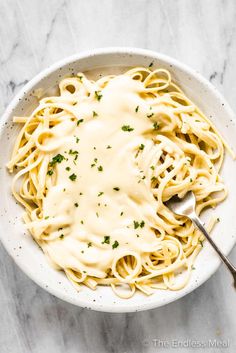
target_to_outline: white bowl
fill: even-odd
[[[5,166],[10,157],[11,152],[19,127],[12,124],[13,115],[23,115],[29,113],[37,105],[37,100],[32,94],[35,89],[40,88],[47,92],[65,76],[69,75],[73,72],[93,70],[95,76],[105,71],[118,72],[128,66],[148,66],[153,61],[153,67],[161,67],[170,70],[174,78],[192,100],[196,103],[218,128],[230,145],[236,152],[236,129],[233,112],[223,98],[209,82],[196,72],[186,66],[171,58],[155,52],[140,49],[128,48],[106,48],[75,55],[53,65],[39,74],[26,85],[13,100],[0,121],[0,193],[1,197],[0,210],[0,237],[6,249],[21,269],[34,281],[49,292],[62,299],[79,306],[101,311],[112,312],[130,312],[149,309],[164,305],[177,299],[194,290],[209,278],[218,268],[220,261],[209,244],[205,243],[204,247],[197,258],[195,265],[196,270],[192,272],[191,280],[185,288],[179,291],[165,291],[158,290],[152,295],[148,297],[140,293],[136,293],[132,298],[127,300],[118,298],[109,287],[99,287],[95,292],[85,287],[78,293],[67,279],[64,274],[51,268],[42,252],[26,231],[21,218],[24,209],[16,203],[10,192],[12,177],[8,173]],[[235,215],[236,205],[236,164],[227,153],[222,173],[229,192],[227,200],[217,207],[215,212],[220,219],[212,234],[217,243],[227,255],[236,242],[236,219]]]

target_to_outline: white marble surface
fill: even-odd
[[[134,46],[152,49],[168,54],[188,64],[199,71],[216,85],[236,111],[236,0],[63,0],[0,0],[0,114],[23,84],[48,65],[64,57],[79,51],[101,46]],[[182,299],[165,307],[150,311],[131,314],[105,314],[85,310],[63,302],[42,290],[21,272],[0,244],[0,353],[34,353],[117,352],[121,353],[142,352],[235,352],[236,344],[236,297],[231,285],[231,278],[223,267],[206,283],[193,293]],[[206,345],[209,339],[216,339],[220,346],[221,341],[226,340],[227,348],[175,348],[173,340],[177,340],[183,344],[188,340],[197,340]],[[236,248],[231,254],[232,259],[236,264]]]

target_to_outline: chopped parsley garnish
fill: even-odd
[[[95,91],[95,97],[99,102],[101,100],[102,96],[101,92],[99,91]]]
[[[135,110],[136,114],[138,112],[139,108],[139,106],[137,106]]]
[[[217,222],[220,222],[220,218],[217,218]]]
[[[121,189],[118,187],[114,187],[113,190],[118,191]]]
[[[112,245],[112,249],[114,249],[118,247],[119,245],[119,243],[116,239]]]
[[[69,171],[70,171],[71,168],[70,167],[66,167],[66,170]]]
[[[153,62],[152,61],[149,65],[149,68],[153,66]]]
[[[85,119],[81,119],[77,121],[77,126],[80,126],[78,125],[84,121],[84,120]]]
[[[143,220],[139,223],[138,221],[133,221],[134,227],[134,229],[137,229],[138,227],[143,228],[145,226],[145,222]]]
[[[76,143],[78,143],[80,139],[77,137],[76,138]]]
[[[63,155],[59,154],[57,154],[57,155],[53,157],[51,163],[50,161],[49,166],[53,166],[57,163],[61,163],[65,158]]]
[[[105,148],[109,149],[113,148],[109,145]]]
[[[134,130],[134,128],[133,128],[128,125],[123,125],[121,129],[124,131],[126,131],[130,132]]]
[[[74,203],[74,206],[77,207],[80,205],[78,203]]]
[[[64,238],[64,234],[61,234],[60,237],[60,239],[63,239]]]
[[[155,113],[149,113],[151,114],[147,114],[147,118],[151,118],[154,114]]]
[[[91,164],[91,168],[92,168],[96,165],[95,164],[96,163]]]
[[[44,220],[45,218],[45,220],[49,219],[49,216],[45,216]]]
[[[122,211],[120,214],[120,216],[123,216],[124,212]]]
[[[79,222],[82,224],[84,224],[84,221],[82,220]]]
[[[99,172],[102,172],[103,171],[103,167],[101,165],[97,168]]]
[[[203,241],[199,240],[199,242],[201,246],[202,248],[203,246]]]
[[[93,112],[93,117],[99,116],[98,115],[94,110]]]
[[[194,179],[190,178],[190,182],[193,182],[193,180]]]
[[[151,179],[151,181],[156,181],[157,179],[157,177],[153,176]]]
[[[77,155],[79,152],[76,150],[72,151],[74,150],[70,149],[69,152],[70,155]]]
[[[143,228],[145,226],[145,222],[142,220],[140,223],[140,227]]]
[[[139,146],[139,150],[143,150],[145,146],[146,145],[142,144]]]
[[[153,164],[150,168],[153,170],[155,170],[155,166],[154,168]]]
[[[110,244],[110,236],[104,236],[104,240],[103,240],[102,244]]]
[[[160,125],[156,122],[154,122],[153,126],[154,130],[158,130],[159,126]]]
[[[99,197],[105,193],[103,192],[99,192],[97,196]]]
[[[193,270],[197,269],[192,265],[191,268]]]
[[[69,179],[73,181],[75,181],[77,177],[77,175],[73,173],[73,174],[69,176]]]
[[[96,215],[99,219],[99,215],[98,212],[96,212]]]
[[[90,242],[86,245],[88,245],[88,248],[92,246],[92,243]]]
[[[51,175],[50,176],[53,174],[53,170],[51,168],[49,171],[48,169],[47,175]]]

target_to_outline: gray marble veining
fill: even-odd
[[[76,52],[96,47],[113,46],[134,46],[152,49],[172,56],[188,64],[200,72],[214,84],[225,96],[235,111],[236,109],[236,65],[236,2],[231,0],[51,0],[0,0],[0,113],[2,113],[11,99],[22,86],[38,72],[52,63]],[[236,347],[236,308],[235,293],[231,286],[231,278],[223,267],[206,283],[189,295],[176,302],[155,310],[131,314],[106,314],[85,310],[63,302],[42,290],[21,272],[0,244],[0,353],[36,353],[115,352],[119,353],[154,352],[234,352]],[[208,347],[192,348],[174,347],[183,344],[187,340],[197,340],[204,344],[209,340],[226,341],[227,347],[212,348]],[[232,259],[236,264],[236,249],[231,254]]]

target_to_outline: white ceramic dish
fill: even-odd
[[[17,115],[23,115],[29,113],[38,102],[33,95],[33,91],[39,88],[48,93],[51,87],[60,81],[62,77],[67,76],[74,72],[93,70],[93,75],[103,74],[104,71],[117,72],[129,66],[148,66],[152,62],[154,67],[162,67],[170,70],[174,78],[187,94],[204,112],[215,124],[233,149],[236,151],[236,129],[233,112],[223,98],[210,83],[196,72],[173,59],[158,53],[135,48],[107,48],[80,54],[67,58],[40,73],[26,85],[14,99],[7,109],[0,121],[0,191],[1,198],[0,209],[0,236],[3,243],[8,252],[23,271],[34,281],[49,292],[62,299],[79,306],[101,311],[114,312],[130,312],[149,309],[164,305],[177,299],[194,290],[209,278],[216,270],[220,263],[219,259],[209,245],[205,243],[204,247],[199,255],[195,264],[196,269],[192,274],[191,280],[187,286],[180,291],[157,291],[154,295],[147,297],[140,293],[136,293],[131,299],[126,300],[116,297],[110,287],[99,287],[95,292],[85,287],[78,293],[71,285],[63,273],[52,269],[41,251],[25,230],[21,217],[23,210],[15,201],[11,195],[10,188],[12,178],[6,170],[5,165],[9,158],[16,135],[20,127],[12,125],[12,116]],[[236,219],[235,215],[236,207],[236,163],[227,154],[223,170],[223,176],[229,190],[229,195],[226,201],[215,210],[221,221],[215,228],[212,234],[222,250],[227,254],[232,248],[236,241]]]

